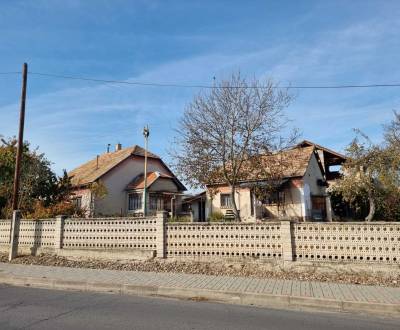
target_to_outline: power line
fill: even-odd
[[[146,82],[137,82],[117,80],[110,80],[76,76],[61,75],[57,74],[37,72],[29,72],[29,74],[33,75],[63,79],[97,82],[113,84],[120,84],[140,86],[166,87],[187,88],[202,88],[206,89],[221,88],[244,88],[240,86],[233,86],[225,87],[201,84],[190,84],[168,83]],[[272,86],[272,88],[279,89],[339,89],[362,88],[379,88],[396,87],[400,87],[400,83],[386,83],[382,84],[364,84],[356,85],[358,84],[335,85],[319,85],[299,85],[277,86]],[[21,72],[0,72],[0,74],[16,74]],[[258,87],[249,86],[245,88],[256,88]]]
[[[137,85],[142,86],[166,87],[195,88],[211,88],[211,86],[203,85],[195,85],[183,84],[169,83],[137,82],[124,81],[116,80],[109,80],[92,78],[73,76],[69,76],[53,74],[45,73],[33,72],[29,72],[30,74],[51,77],[65,79],[80,80],[98,82],[117,84]]]
[[[98,82],[110,83],[123,84],[144,86],[165,87],[193,88],[201,88],[212,89],[216,86],[209,85],[197,84],[188,84],[166,83],[140,82],[135,82],[115,80],[108,80],[91,78],[85,77],[60,75],[45,73],[34,72],[30,72],[30,74],[52,77],[66,79],[80,80]],[[355,85],[341,85],[319,86],[290,86],[273,86],[273,88],[288,89],[333,89],[356,88],[364,88],[387,87],[400,87],[400,83],[394,83],[392,84],[377,84]],[[243,88],[239,86],[235,87],[236,86],[227,87],[216,87],[218,88]],[[255,87],[249,86],[246,88],[257,88]]]

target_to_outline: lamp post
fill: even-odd
[[[148,144],[149,130],[148,125],[146,125],[143,130],[143,134],[145,141],[145,152],[144,171],[144,181],[143,200],[143,215],[146,216],[147,214],[147,152]]]

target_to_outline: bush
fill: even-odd
[[[210,216],[208,220],[211,222],[220,222],[224,221],[224,215],[223,213],[218,211],[219,212],[213,212]]]
[[[191,222],[191,220],[190,216],[173,216],[175,217],[168,218],[168,222]]]
[[[43,202],[37,201],[35,204],[33,212],[27,213],[24,217],[28,219],[44,219],[53,218],[59,215],[75,216],[82,217],[84,214],[84,210],[80,209],[75,206],[70,202],[62,201],[52,205],[48,206],[44,206]]]

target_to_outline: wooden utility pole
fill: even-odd
[[[143,130],[143,134],[145,139],[145,153],[144,172],[144,181],[143,200],[143,215],[146,216],[147,214],[147,151],[148,145],[149,129],[147,125]]]
[[[22,88],[20,109],[19,128],[17,151],[15,169],[14,178],[13,195],[12,206],[13,212],[10,231],[10,240],[9,261],[16,257],[18,253],[19,227],[20,221],[20,212],[18,209],[20,174],[21,161],[23,150],[23,136],[24,130],[25,112],[26,94],[27,76],[28,70],[27,63],[24,63],[22,73]]]
[[[18,209],[19,186],[20,178],[20,174],[21,160],[23,149],[23,137],[24,131],[25,111],[26,95],[27,73],[28,69],[27,67],[27,63],[23,63],[22,80],[22,88],[20,109],[19,128],[18,140],[16,160],[14,178],[13,194],[12,209],[14,211]]]

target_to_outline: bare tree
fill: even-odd
[[[288,121],[283,111],[289,104],[292,98],[286,89],[281,89],[270,80],[263,83],[255,79],[249,82],[239,74],[235,74],[230,79],[221,82],[208,92],[198,94],[187,107],[179,124],[177,140],[177,148],[174,153],[176,171],[193,187],[198,187],[218,183],[230,185],[232,206],[237,220],[241,219],[235,201],[235,194],[238,183],[248,177],[249,171],[253,171],[252,160],[261,154],[273,152]]]
[[[400,112],[394,111],[394,118],[388,125],[384,125],[384,133],[385,141],[388,145],[389,147],[393,148],[396,152],[400,152]]]
[[[272,197],[276,197],[276,206],[279,213],[285,214],[285,198],[284,189],[287,177],[296,176],[298,172],[302,170],[302,159],[306,157],[308,159],[306,154],[302,153],[302,149],[292,148],[299,136],[298,130],[294,130],[287,138],[280,138],[271,152],[257,156],[250,162],[251,169],[249,171],[249,177],[254,180],[251,186],[253,193],[257,200],[262,202],[267,200]]]

